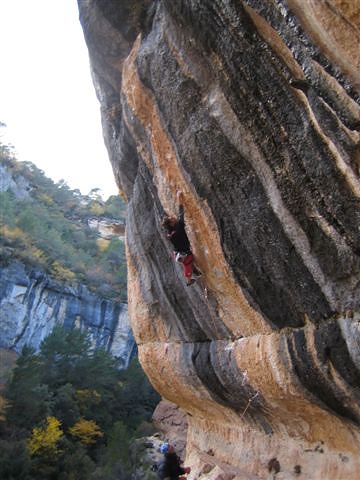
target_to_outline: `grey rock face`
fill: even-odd
[[[111,219],[105,218],[98,218],[96,217],[88,219],[87,223],[90,228],[97,231],[100,237],[109,240],[112,238],[117,238],[124,241],[125,237],[125,224],[119,221]]]
[[[38,349],[42,341],[52,330],[56,324],[63,325],[65,329],[78,328],[89,333],[94,348],[102,347],[121,360],[121,367],[126,368],[135,351],[135,345],[127,314],[127,304],[121,304],[106,300],[90,292],[84,285],[78,284],[69,286],[56,281],[39,271],[27,269],[23,264],[13,263],[1,270],[0,277],[0,347],[10,348],[19,352],[25,344]]]
[[[359,11],[352,1],[304,2],[300,0],[153,0],[79,0],[80,17],[89,49],[94,82],[101,105],[105,139],[118,185],[128,199],[127,240],[129,309],[142,364],[157,391],[189,412],[188,455],[194,479],[201,475],[201,461],[218,467],[207,479],[220,478],[225,461],[234,467],[231,478],[268,478],[270,459],[281,459],[281,478],[295,478],[294,466],[301,466],[305,478],[360,479],[360,383],[359,360],[360,317],[359,98],[360,58],[354,47],[360,41],[358,25]],[[177,190],[183,191],[186,227],[202,278],[194,287],[187,288],[166,244],[160,222],[164,212],[175,214]]]
[[[12,174],[5,165],[0,165],[0,192],[11,191],[19,200],[23,200],[29,197],[29,192],[32,188],[29,183],[24,177],[20,176],[16,178],[13,177]]]

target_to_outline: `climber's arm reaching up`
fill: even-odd
[[[177,191],[177,195],[178,213],[178,219],[177,217],[178,222],[184,223],[184,213],[183,198],[183,194],[181,190]]]

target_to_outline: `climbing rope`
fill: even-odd
[[[203,290],[205,302],[207,306],[211,320],[212,320],[214,330],[216,337],[219,336],[220,338],[219,332],[217,327],[217,323],[212,311],[212,308],[209,302],[208,294],[208,290],[203,280],[203,276],[201,276],[197,282],[202,290]]]

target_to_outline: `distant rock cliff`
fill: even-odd
[[[128,199],[127,242],[129,312],[143,366],[157,391],[189,413],[187,461],[193,468],[191,479],[266,478],[270,473],[278,479],[359,479],[360,475],[360,192],[359,170],[360,12],[359,2],[294,0],[123,0],[79,0],[80,18],[89,49],[94,83],[101,105],[104,134],[117,182]],[[164,211],[176,213],[176,190],[183,190],[187,229],[203,278],[195,287],[186,288],[159,225]]]
[[[100,237],[108,240],[114,237],[124,240],[125,236],[125,224],[119,221],[116,221],[112,219],[95,217],[91,218],[87,221],[89,227],[94,230],[98,232]]]
[[[66,285],[53,279],[42,272],[29,268],[18,262],[14,262],[0,271],[0,347],[10,348],[20,352],[24,345],[28,345],[38,349],[43,339],[51,332],[55,325],[59,324],[68,329],[76,327],[89,333],[94,348],[102,347],[109,351],[116,357],[120,359],[122,368],[126,368],[135,352],[136,347],[128,319],[127,304],[116,303],[102,298],[92,293],[82,284]]]
[[[0,192],[10,191],[18,198],[22,200],[29,198],[29,193],[33,188],[30,184],[28,180],[22,176],[15,178],[12,173],[7,167],[6,165],[0,164]]]

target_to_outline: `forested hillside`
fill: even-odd
[[[132,439],[148,433],[151,426],[148,422],[159,398],[142,371],[136,357],[127,370],[119,370],[116,359],[103,350],[93,350],[88,338],[77,329],[64,334],[62,327],[56,327],[49,337],[45,339],[38,354],[28,348],[24,348],[6,388],[0,395],[0,479],[5,480],[104,480],[128,480],[131,476],[132,467],[129,457],[129,446]]]
[[[18,162],[11,147],[0,143],[0,265],[7,268],[19,263],[28,270],[45,273],[34,277],[29,289],[36,292],[35,283],[46,277],[47,289],[53,292],[59,284],[63,285],[65,294],[71,292],[80,306],[88,299],[89,309],[64,308],[72,301],[60,300],[52,303],[50,294],[46,292],[46,308],[33,309],[31,298],[28,317],[32,316],[33,323],[28,327],[26,314],[20,319],[22,335],[27,327],[31,331],[27,338],[33,339],[35,329],[46,330],[47,306],[53,321],[59,301],[64,309],[62,319],[36,351],[26,344],[14,365],[14,358],[7,349],[0,352],[0,480],[101,480],[129,480],[136,465],[131,464],[129,448],[134,439],[152,431],[153,427],[149,422],[159,397],[145,376],[135,356],[127,369],[122,370],[124,362],[104,349],[110,345],[127,343],[126,325],[118,328],[117,333],[112,330],[114,322],[121,322],[122,302],[126,302],[126,264],[124,246],[120,233],[125,223],[126,207],[120,196],[112,196],[104,201],[96,187],[87,196],[69,188],[65,181],[54,182],[31,162]],[[0,333],[4,338],[13,319],[10,313],[26,304],[19,299],[18,303],[4,303],[0,323]],[[101,236],[99,231],[88,226],[104,219],[108,225],[115,225],[112,235]],[[19,269],[13,268],[14,274],[20,284],[13,287],[19,297],[27,277],[20,277]],[[100,299],[99,306],[91,295],[85,294],[81,298],[79,291],[87,291],[86,286]],[[81,330],[74,328],[74,317],[78,318]],[[70,287],[80,283],[80,290]],[[18,340],[19,335],[15,324],[14,329]],[[37,302],[43,298],[38,293]],[[45,337],[39,332],[39,338]]]
[[[1,261],[7,263],[17,258],[25,263],[47,272],[56,278],[69,283],[76,281],[83,283],[103,297],[119,301],[126,301],[126,262],[123,242],[117,237],[107,240],[100,238],[97,232],[89,228],[87,221],[93,217],[108,218],[125,222],[126,206],[119,196],[111,196],[105,202],[95,187],[88,195],[82,195],[79,190],[71,190],[63,179],[56,183],[46,176],[44,172],[31,163],[17,161],[10,147],[0,143],[0,167],[1,171],[0,206],[0,222],[1,232],[0,253]]]

